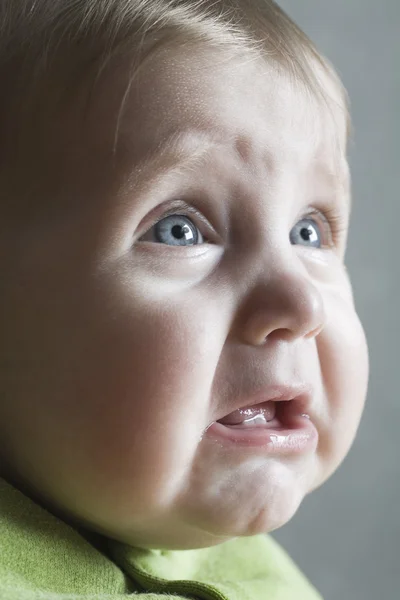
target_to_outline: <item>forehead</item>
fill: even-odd
[[[158,153],[174,155],[177,161],[186,161],[192,156],[217,153],[236,153],[247,166],[263,164],[268,169],[277,171],[288,168],[323,178],[328,182],[342,185],[346,184],[347,164],[345,158],[346,134],[346,118],[340,95],[327,75],[320,72],[319,76],[333,102],[325,104],[276,67],[263,60],[230,58],[219,51],[189,51],[185,53],[179,49],[167,49],[148,63],[128,89],[121,105],[121,98],[127,84],[126,70],[121,69],[113,74],[114,82],[103,94],[103,109],[109,118],[110,110],[114,115],[113,124],[118,130],[119,148],[128,155],[130,161],[142,162],[154,158]]]

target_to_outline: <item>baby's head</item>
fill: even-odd
[[[0,85],[2,89],[0,131],[1,263],[0,436],[1,474],[64,519],[135,546],[173,549],[211,546],[231,538],[270,531],[289,521],[306,495],[322,484],[339,466],[353,442],[367,392],[368,360],[364,334],[356,312],[344,259],[350,210],[349,176],[346,155],[348,124],[345,94],[331,67],[318,55],[311,44],[271,0],[38,0],[1,0]]]

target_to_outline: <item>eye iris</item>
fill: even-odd
[[[196,227],[193,224],[189,225],[191,221],[185,217],[180,215],[173,215],[163,219],[157,224],[155,229],[157,241],[169,245],[196,245],[198,240],[198,235],[196,231]]]
[[[293,245],[305,245],[320,248],[322,247],[322,237],[319,226],[314,220],[310,219],[302,219],[292,230],[290,234],[290,240]]]

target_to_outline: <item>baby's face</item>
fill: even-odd
[[[337,152],[331,119],[265,63],[216,62],[219,57],[170,51],[151,61],[126,98],[116,156],[111,152],[126,76],[122,69],[100,87],[84,126],[78,106],[53,134],[59,149],[48,156],[45,176],[37,184],[49,206],[39,219],[8,230],[8,262],[2,308],[4,323],[1,429],[6,464],[13,478],[53,509],[97,531],[133,545],[166,548],[193,548],[220,543],[228,538],[273,530],[291,519],[304,497],[332,474],[348,452],[358,426],[366,394],[368,367],[366,340],[355,309],[344,259],[349,213],[348,175],[344,158],[345,122],[339,108],[335,118],[341,152]],[[254,409],[231,416],[238,425],[214,423],[249,405]],[[273,402],[282,393],[297,400]]]

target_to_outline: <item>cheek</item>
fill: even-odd
[[[15,298],[10,295],[9,306],[17,307],[16,318],[10,321],[9,340],[15,340],[9,359],[15,355],[15,369],[9,368],[8,395],[16,399],[5,414],[6,407],[0,408],[3,421],[15,424],[9,451],[27,475],[33,464],[38,485],[74,506],[83,498],[95,498],[99,505],[112,507],[117,496],[130,507],[133,497],[137,503],[166,503],[191,462],[202,434],[207,425],[208,403],[213,378],[221,349],[218,344],[218,329],[221,325],[220,313],[205,292],[201,296],[195,287],[180,295],[160,285],[157,297],[142,278],[131,276],[127,285],[116,269],[94,282],[82,266],[82,273],[69,273],[68,266],[61,264],[52,270],[47,264],[33,276],[21,276],[31,303],[18,302],[19,286],[15,285]],[[54,270],[59,277],[50,287],[47,276]],[[82,263],[67,256],[66,263],[77,268]]]
[[[165,302],[162,307],[135,299],[130,307],[116,311],[117,318],[98,323],[88,335],[92,340],[94,360],[82,375],[86,384],[91,385],[90,401],[85,408],[86,418],[95,413],[96,419],[85,449],[85,456],[89,457],[88,466],[95,463],[99,477],[112,477],[122,489],[126,484],[126,495],[132,497],[132,480],[139,480],[143,502],[148,502],[154,494],[154,503],[168,502],[192,461],[203,431],[207,425],[208,405],[213,376],[219,353],[215,328],[213,337],[208,334],[214,317],[197,302]]]
[[[322,374],[322,383],[326,400],[326,411],[321,417],[321,442],[319,448],[320,456],[329,468],[329,472],[325,478],[335,470],[346,456],[354,440],[360,421],[366,397],[369,372],[369,365],[367,343],[362,325],[353,307],[341,298],[332,305],[328,324],[318,341],[318,349]]]

